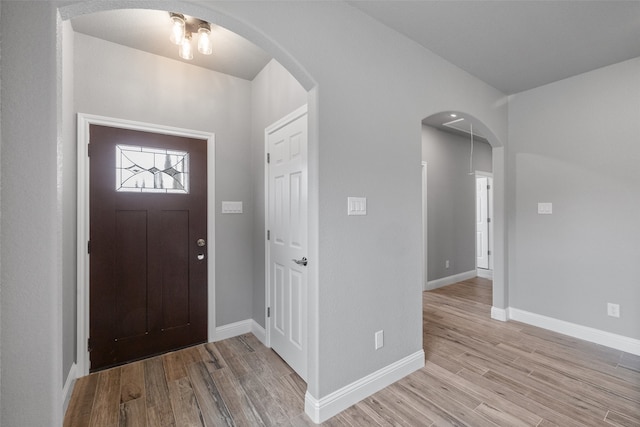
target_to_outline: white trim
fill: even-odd
[[[251,333],[262,343],[265,344],[265,329],[252,319],[244,320],[221,326],[216,328],[215,333],[215,339],[211,342],[219,341],[239,336],[244,334]]]
[[[493,279],[493,270],[487,269],[477,268],[476,273],[477,277],[479,277],[489,279]]]
[[[466,280],[476,277],[477,273],[475,269],[469,271],[445,277],[431,281],[427,281],[427,286],[425,290],[431,290]]]
[[[260,342],[266,346],[266,330],[254,320],[252,318],[251,332]]]
[[[425,363],[425,355],[423,349],[412,354],[362,378],[324,397],[317,399],[307,391],[305,395],[305,412],[311,419],[314,423],[318,424],[323,422],[347,408],[417,370],[421,369]]]
[[[68,407],[75,382],[78,377],[77,372],[77,364],[73,363],[70,369],[63,387],[62,393],[63,405],[63,415],[65,414]]]
[[[216,328],[215,333],[215,341],[219,341],[231,338],[248,333],[252,333],[252,319],[247,319],[245,320],[236,322],[221,326]]]
[[[428,202],[428,165],[426,161],[422,161],[421,164],[422,192],[422,247],[423,251],[422,256],[422,287],[423,291],[428,289],[427,285],[428,271],[428,208],[427,210]]]
[[[508,320],[508,316],[507,309],[503,309],[493,306],[492,305],[491,312],[491,318],[495,320],[503,321],[504,322]]]
[[[517,321],[559,333],[619,350],[636,355],[640,355],[640,340],[628,337],[565,321],[513,308],[507,308],[508,318]]]
[[[89,128],[91,124],[156,133],[207,140],[207,167],[208,199],[207,203],[208,213],[207,223],[208,255],[208,340],[212,342],[215,337],[215,157],[215,135],[211,133],[108,117],[78,113],[77,118],[77,229],[77,350],[76,360],[78,377],[89,374],[90,364],[89,352],[87,350],[87,342],[89,334],[89,258],[86,248],[89,237],[89,164],[88,150],[89,136]]]

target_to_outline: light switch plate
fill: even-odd
[[[366,197],[348,197],[348,216],[359,215],[367,215],[367,201]]]
[[[552,203],[546,202],[544,203],[538,203],[538,214],[552,214]]]
[[[243,211],[243,202],[241,201],[222,201],[222,208],[221,213],[242,213]]]

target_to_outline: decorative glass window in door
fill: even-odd
[[[120,192],[143,192],[166,193],[189,193],[189,157],[188,152],[137,146],[116,145],[116,190]]]

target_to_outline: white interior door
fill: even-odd
[[[489,236],[488,205],[488,178],[485,176],[476,176],[476,242],[477,268],[489,269]]]
[[[269,317],[267,321],[270,345],[302,378],[306,380],[307,366],[307,269],[306,265],[307,247],[307,123],[306,106],[266,129],[266,136],[268,159],[267,171],[268,189],[268,265]]]

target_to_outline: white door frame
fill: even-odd
[[[78,376],[88,375],[90,367],[90,356],[87,350],[87,344],[89,336],[89,293],[90,289],[89,276],[89,256],[87,252],[87,246],[89,239],[90,218],[89,213],[89,158],[88,153],[89,135],[89,128],[91,124],[99,125],[206,140],[207,146],[207,204],[208,276],[208,322],[208,342],[215,341],[215,178],[215,135],[210,132],[205,132],[94,115],[78,113],[77,118],[77,351]]]
[[[491,179],[491,186],[488,192],[487,199],[488,208],[487,215],[490,220],[488,228],[488,248],[489,252],[488,267],[488,278],[492,278],[494,253],[493,242],[494,241],[493,232],[494,221],[493,214],[493,173],[489,172],[475,170],[475,174],[474,179],[478,177],[486,177]],[[485,270],[477,268],[477,230],[476,230],[474,242],[475,242],[476,254],[476,271]],[[477,190],[473,193],[477,201]],[[473,205],[477,208],[477,203]],[[477,219],[477,210],[475,213]],[[480,276],[485,278],[485,275]]]
[[[428,178],[427,170],[428,172],[427,162],[423,161],[421,163],[422,185],[422,229],[423,231],[422,236],[423,242],[422,267],[422,291],[428,290],[428,213],[427,209],[428,203],[428,193],[427,188]]]
[[[270,333],[271,319],[268,315],[268,311],[270,304],[271,298],[270,283],[271,285],[270,258],[270,241],[267,239],[266,234],[269,229],[269,165],[267,161],[267,156],[269,151],[268,142],[269,134],[304,115],[308,113],[308,107],[306,104],[265,128],[264,135],[264,187],[265,201],[264,206],[265,226],[265,304],[264,308],[265,324],[265,345],[271,349],[271,335]],[[307,359],[309,354],[308,349],[309,336],[307,329],[304,334],[306,341],[305,345],[307,352]],[[308,329],[309,318],[305,323]],[[307,246],[309,246],[309,238],[307,238]],[[309,287],[309,279],[307,279],[307,287]],[[309,227],[309,220],[306,225]],[[306,297],[309,298],[309,292]],[[309,182],[307,179],[307,187]]]

